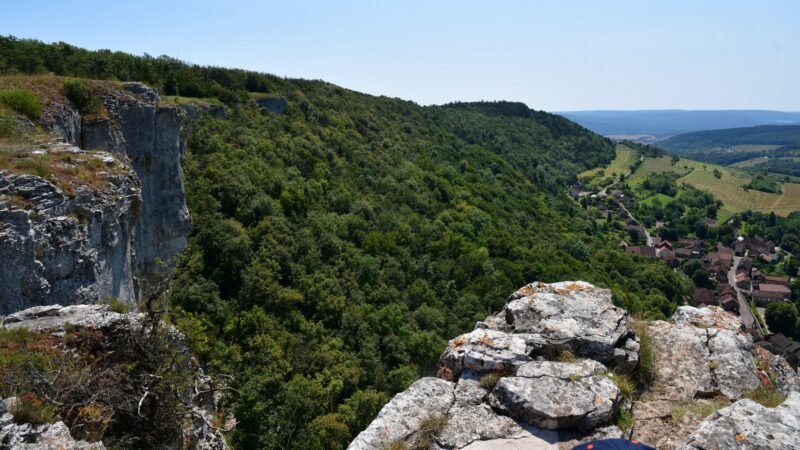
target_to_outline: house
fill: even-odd
[[[683,247],[702,247],[704,243],[703,242],[702,240],[697,239],[679,238],[678,244]]]
[[[719,302],[723,309],[727,311],[731,312],[737,315],[740,313],[739,308],[739,303],[737,298],[735,294],[726,293],[719,297]]]
[[[649,257],[654,259],[657,258],[656,249],[652,247],[642,246],[629,246],[625,249],[626,252],[642,256]]]
[[[653,236],[652,238],[651,236],[652,246],[656,247],[660,247],[659,246],[662,240],[661,237],[657,236]]]
[[[751,275],[752,269],[752,261],[748,258],[744,258],[739,261],[739,264],[736,269],[737,274],[739,273],[743,273],[747,275],[748,277]]]
[[[739,237],[733,245],[737,255],[743,255],[746,249],[751,254],[757,256],[763,254],[770,254],[774,253],[775,245],[772,241],[765,241],[762,237],[758,236],[754,237],[750,236],[746,236],[742,237]],[[741,243],[741,245],[737,244]]]
[[[669,258],[675,258],[675,253],[668,248],[664,247],[655,247],[656,251],[656,255],[660,258],[665,260]]]
[[[719,306],[719,302],[714,294],[710,290],[703,288],[694,288],[692,296],[695,303],[698,307],[703,306]]]
[[[704,224],[709,227],[715,227],[717,226],[717,222],[716,219],[710,218],[706,218],[704,219],[703,220]]]
[[[662,258],[665,263],[672,269],[676,269],[681,266],[680,265],[680,261],[676,258],[673,256],[668,256]]]
[[[657,230],[665,227],[666,225],[666,223],[662,221],[656,221],[655,225],[655,229]]]
[[[760,341],[755,344],[764,348],[774,354],[783,356],[793,369],[797,370],[800,359],[800,344],[779,333],[770,336],[764,341]]]
[[[624,249],[628,247],[630,245],[624,240],[622,240],[618,243],[618,247],[622,249]]]
[[[735,282],[737,287],[741,289],[749,291],[751,286],[750,280],[748,275],[744,272],[737,272],[735,276]]]
[[[676,257],[681,258],[692,258],[697,256],[692,252],[692,250],[691,249],[683,248],[676,248],[674,251]]]
[[[782,285],[788,287],[789,285],[789,278],[787,277],[781,276],[777,276],[765,275],[767,276],[763,276],[765,280],[765,282],[769,284],[773,284]]]
[[[762,261],[769,264],[777,262],[778,258],[776,255],[770,254],[764,254],[762,253],[759,257]]]
[[[656,246],[660,248],[666,248],[670,250],[674,249],[673,248],[672,244],[667,240],[661,240]]]
[[[757,289],[753,291],[754,300],[757,305],[761,306],[774,301],[783,301],[788,300],[791,296],[791,290],[786,286],[774,284],[762,284],[757,285]]]
[[[734,243],[733,248],[736,256],[744,256],[746,249],[744,242],[740,241],[738,241]]]

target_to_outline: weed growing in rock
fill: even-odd
[[[773,385],[768,387],[760,386],[749,393],[744,396],[766,407],[775,407],[781,404],[787,398]]]

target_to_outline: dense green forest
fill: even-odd
[[[184,169],[194,229],[167,296],[171,317],[210,372],[230,375],[235,394],[229,401],[239,423],[231,439],[240,448],[342,448],[371,421],[389,397],[423,374],[431,374],[447,339],[473,328],[475,321],[501,308],[510,293],[527,282],[583,279],[612,289],[615,301],[639,317],[664,318],[688,297],[688,280],[661,263],[623,253],[584,210],[564,193],[580,171],[609,163],[614,157],[614,143],[560,117],[509,102],[467,103],[422,107],[407,101],[359,94],[324,82],[283,79],[249,72],[187,65],[168,58],[141,57],[103,51],[90,52],[69,46],[3,38],[0,42],[2,72],[54,73],[97,78],[146,81],[167,93],[217,97],[232,104],[228,119],[204,117],[191,126]],[[247,99],[247,91],[258,90],[287,99],[285,114],[269,113]]]

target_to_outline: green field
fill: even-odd
[[[590,186],[598,188],[602,186],[594,186],[594,182],[598,182],[609,177],[613,177],[617,179],[623,174],[627,175],[630,171],[630,166],[636,162],[639,156],[639,152],[619,143],[616,147],[616,156],[607,167],[599,167],[587,170],[579,174],[579,179],[592,179]],[[602,170],[603,176],[600,176]]]
[[[750,182],[753,174],[740,169],[683,159],[672,165],[670,157],[646,158],[639,169],[628,177],[628,184],[633,187],[637,187],[649,173],[653,173],[670,171],[682,175],[677,181],[679,185],[685,183],[699,189],[707,191],[723,202],[723,207],[719,219],[724,220],[734,213],[746,210],[774,211],[777,215],[786,216],[791,212],[800,210],[800,184],[794,183],[783,183],[783,194],[773,194],[753,190],[747,191],[742,187]],[[720,178],[714,177],[714,168],[722,174]]]
[[[654,195],[643,200],[639,202],[648,206],[652,206],[657,199],[663,207],[674,200],[674,198],[664,194],[658,194]]]

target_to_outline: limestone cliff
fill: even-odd
[[[103,98],[104,114],[83,117],[65,97],[55,97],[50,100],[40,121],[43,128],[59,136],[67,142],[87,150],[103,150],[128,157],[141,182],[141,208],[135,241],[138,267],[142,271],[151,269],[159,260],[168,263],[184,248],[191,223],[185,200],[182,165],[185,143],[182,133],[184,110],[176,105],[161,105],[156,91],[140,83],[124,83],[119,86],[107,85],[95,86],[95,91]]]
[[[387,448],[442,449],[570,449],[579,443],[600,438],[629,436],[660,449],[728,449],[732,448],[785,449],[800,448],[800,388],[797,375],[783,359],[754,348],[751,337],[743,332],[739,319],[718,308],[680,307],[669,322],[660,321],[641,324],[642,337],[633,331],[628,313],[612,304],[610,292],[580,281],[548,284],[532,283],[513,294],[502,311],[478,323],[475,330],[451,340],[439,362],[439,378],[423,378],[395,397],[348,447],[352,450],[375,450]],[[645,351],[653,374],[652,384],[633,389],[628,374],[637,375]],[[789,398],[774,410],[742,398],[756,391],[770,392],[771,400]],[[625,432],[611,423],[625,426]]]
[[[182,136],[185,109],[175,105],[160,105],[157,92],[139,83],[96,83],[92,85],[93,95],[102,100],[101,111],[83,115],[63,94],[42,93],[44,109],[38,126],[63,144],[26,144],[3,150],[3,163],[0,172],[0,259],[4,264],[0,276],[0,315],[36,305],[94,303],[114,296],[135,307],[148,283],[144,279],[163,272],[163,267],[171,265],[185,246],[191,223],[185,199],[182,166],[185,140]],[[198,114],[196,107],[188,113]]]
[[[73,147],[56,145],[32,151],[18,151],[8,159],[11,169],[0,170],[0,258],[2,265],[0,272],[0,315],[37,305],[59,303],[93,303],[108,297],[115,297],[136,304],[134,235],[137,230],[141,200],[139,179],[127,163],[105,152],[83,152]],[[16,167],[33,163],[39,165],[40,176],[20,172]]]

